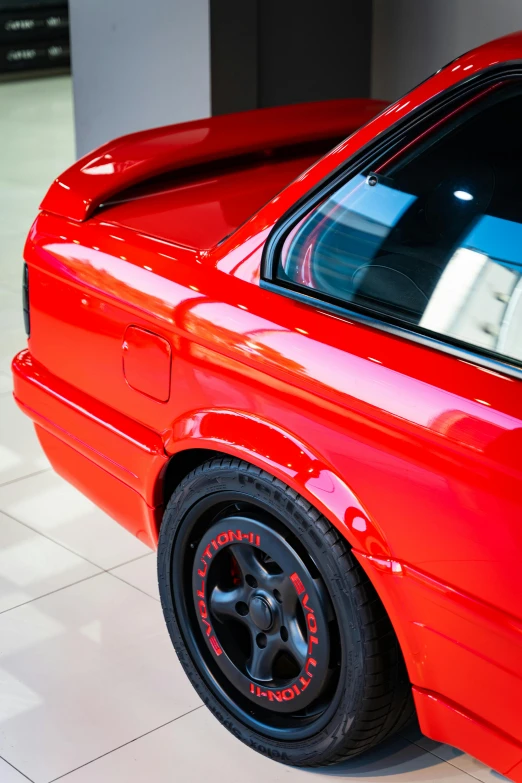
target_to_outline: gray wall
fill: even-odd
[[[210,115],[210,57],[208,0],[70,0],[72,60],[77,152],[80,156],[116,136],[151,127],[203,117]]]
[[[493,38],[522,29],[522,0],[373,0],[372,85],[372,97],[390,100],[395,100],[414,86],[460,54]]]

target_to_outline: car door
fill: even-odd
[[[404,567],[403,598],[416,643],[413,683],[443,696],[522,741],[519,707],[522,691],[520,643],[522,631],[522,202],[522,147],[519,136],[522,96],[519,82],[501,82],[460,103],[452,113],[431,122],[399,147],[382,152],[370,163],[317,193],[277,231],[278,240],[268,244],[264,269],[264,309],[275,327],[255,337],[260,355],[270,362],[270,350],[287,373],[296,392],[285,410],[284,425],[295,432],[302,432],[351,487],[385,537],[393,557]],[[282,295],[288,299],[284,308],[276,304]]]

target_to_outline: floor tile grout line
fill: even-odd
[[[89,761],[53,779],[48,783],[56,783],[56,781],[64,779],[69,775],[129,745],[171,724],[204,707],[205,705],[201,704],[177,717],[158,726],[128,741],[117,747],[112,749]]]
[[[138,556],[114,565],[109,568],[107,568],[98,564],[81,554],[77,551],[60,542],[38,529],[14,516],[0,507],[0,513],[3,514],[13,521],[18,523],[35,533],[50,541],[89,563],[104,572],[109,573],[115,569],[132,563],[154,553],[154,549],[150,551]]]
[[[0,512],[13,521],[23,526],[76,556],[98,569],[97,573],[70,583],[54,590],[31,599],[4,610],[0,610],[0,615],[4,613],[33,602],[39,599],[77,584],[104,573],[112,576],[131,587],[133,587],[143,594],[154,600],[159,601],[155,597],[133,584],[113,573],[114,570],[137,561],[154,553],[153,550],[141,555],[113,566],[110,568],[105,568],[90,560],[76,551],[59,542],[37,529],[13,516],[0,508]]]
[[[480,783],[484,783],[484,781],[471,773],[457,766],[450,761],[442,758],[436,754],[431,751],[427,750],[426,752],[430,753],[433,756],[443,762],[449,764],[453,768],[475,780],[480,781]],[[416,747],[421,747],[420,745]]]
[[[425,752],[429,753],[440,761],[448,764],[459,771],[475,780],[480,781],[480,783],[484,783],[484,781],[471,773],[459,767],[450,761],[451,760],[444,759],[432,751],[424,747],[417,742],[406,737],[402,737],[412,744],[419,748]]]
[[[0,756],[0,759],[10,766],[13,769],[23,777],[27,779],[30,783],[34,783],[33,779],[30,778],[21,771],[10,762],[2,756]]]
[[[104,574],[105,572],[100,569],[97,573],[87,576],[63,586],[50,591],[41,595],[15,605],[6,609],[0,611],[0,616],[6,613],[22,607],[49,596],[67,589],[73,586],[84,582]]]
[[[11,484],[16,483],[35,476],[40,475],[44,473],[49,472],[53,469],[49,468],[45,468],[26,475],[22,476],[0,483],[0,488],[11,485]]]
[[[441,757],[429,750],[426,751],[436,758],[448,764],[460,772],[467,775],[474,780],[480,781],[480,783],[484,783],[483,779],[478,777],[472,773],[459,767],[451,761],[446,759],[441,758]],[[422,747],[421,745],[417,747]],[[496,774],[501,774],[500,772]]]
[[[102,569],[108,573],[110,573],[116,569],[127,565],[142,559],[146,557],[156,553],[152,549],[144,554],[143,554],[131,559],[110,567],[111,568]],[[133,534],[128,534],[131,535]]]
[[[157,598],[152,595],[136,585],[130,582],[115,574],[110,571],[104,573],[106,573],[112,576],[127,585],[133,587],[143,594],[156,601],[156,602],[160,602],[160,598]]]
[[[54,539],[48,535],[30,525],[26,522],[21,520],[4,510],[0,506],[0,512],[13,521],[17,522],[28,529],[57,545],[61,547],[67,551],[99,569],[105,573],[106,569],[62,543]]]
[[[108,570],[100,568],[90,561],[86,561],[99,569],[96,573],[90,575],[74,581],[55,589],[10,607],[6,609],[0,610],[0,616],[8,612],[32,603],[40,599],[56,593],[104,574],[110,575],[117,579],[124,584],[137,590],[152,600],[158,602],[161,600],[152,596],[141,588],[125,580]],[[118,568],[118,565],[113,568]]]

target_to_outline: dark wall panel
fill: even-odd
[[[212,113],[214,115],[257,108],[258,66],[258,0],[210,0],[211,81]]]
[[[347,97],[369,97],[372,26],[372,3],[368,0],[210,0],[212,114],[217,114],[308,101],[315,101]]]
[[[265,107],[299,102],[349,97],[368,97],[370,90],[371,38],[372,34],[372,4],[367,0],[263,0],[259,4],[259,29],[258,50],[259,62],[258,85],[258,106]]]

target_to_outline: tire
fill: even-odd
[[[413,715],[413,702],[404,662],[393,628],[371,583],[334,527],[304,499],[279,480],[252,465],[234,458],[216,458],[197,467],[178,485],[166,508],[158,542],[158,576],[161,600],[167,627],[181,664],[205,705],[230,732],[255,750],[275,760],[294,766],[314,766],[334,764],[368,750],[404,726]]]

